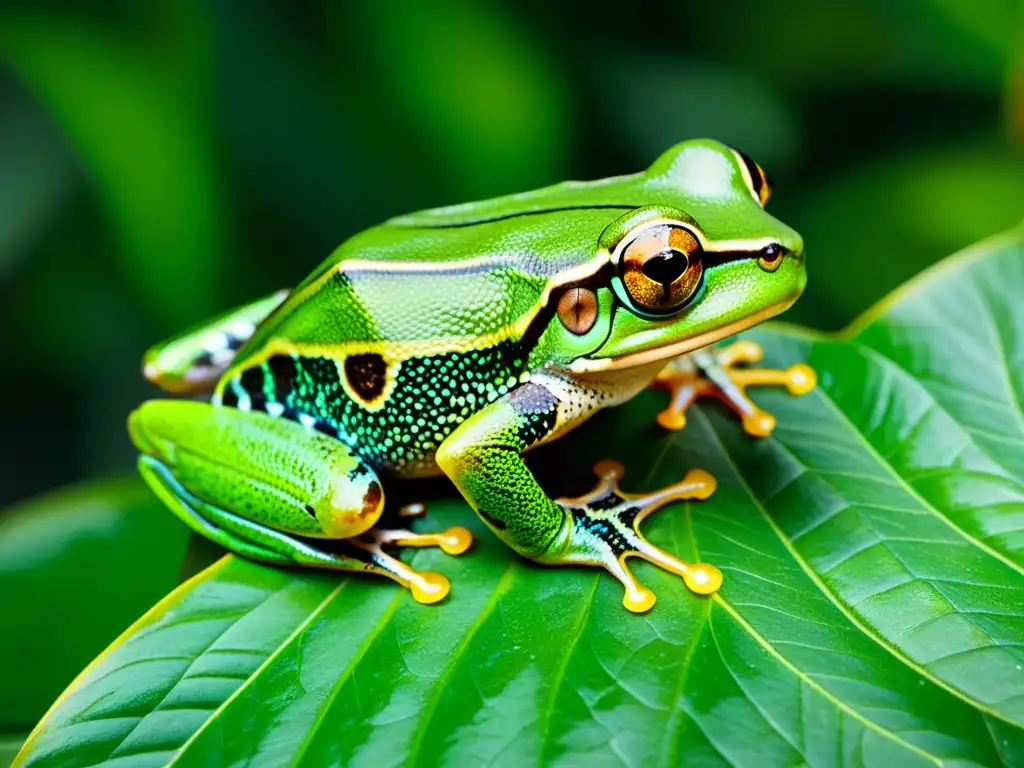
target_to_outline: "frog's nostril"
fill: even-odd
[[[671,248],[666,248],[650,257],[642,266],[642,273],[650,279],[663,285],[669,285],[685,272],[689,265],[689,257],[681,251]]]

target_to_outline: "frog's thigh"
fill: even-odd
[[[138,449],[162,464],[191,495],[240,517],[278,531],[314,538],[342,539],[362,534],[378,520],[383,507],[383,492],[374,472],[340,441],[309,430],[297,423],[259,413],[186,401],[148,401],[131,415],[128,428]]]
[[[139,461],[140,472],[159,497],[196,532],[245,557],[269,563],[377,573],[391,578],[410,589],[418,602],[434,603],[448,594],[450,582],[440,574],[417,571],[382,551],[382,545],[437,546],[454,555],[468,547],[468,533],[456,528],[440,534],[418,535],[408,531],[362,533],[376,522],[383,507],[383,494],[374,472],[339,442],[291,422],[256,413],[181,401],[151,401],[132,414],[129,425],[133,440],[143,453]],[[344,538],[325,552],[309,538]]]

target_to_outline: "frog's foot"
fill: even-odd
[[[455,526],[438,533],[424,533],[420,534],[404,529],[372,529],[359,538],[363,541],[378,546],[419,547],[437,547],[447,554],[457,556],[466,552],[472,543],[472,534],[465,527]]]
[[[749,435],[765,437],[771,434],[775,426],[775,417],[757,406],[746,393],[747,388],[753,386],[785,386],[792,395],[802,395],[812,390],[816,384],[816,375],[810,367],[804,364],[794,365],[787,369],[738,368],[737,365],[760,362],[764,354],[761,346],[749,340],[741,340],[723,348],[701,350],[674,361],[656,377],[653,386],[670,391],[672,399],[669,406],[657,416],[658,424],[669,430],[679,430],[686,424],[685,414],[690,405],[701,397],[715,397],[727,404],[740,418],[744,429]]]
[[[688,588],[697,594],[706,595],[717,591],[722,582],[722,574],[715,566],[703,563],[691,564],[681,560],[648,542],[639,531],[639,525],[649,515],[668,502],[689,499],[707,499],[716,488],[716,482],[710,474],[701,470],[691,470],[681,482],[647,494],[629,494],[621,491],[618,482],[624,474],[624,467],[617,461],[603,460],[593,467],[600,480],[591,492],[581,497],[557,500],[571,515],[573,523],[566,537],[555,545],[541,560],[551,564],[590,564],[604,567],[625,586],[623,605],[633,613],[642,613],[651,609],[657,599],[652,591],[640,584],[626,565],[627,558],[637,556],[681,577]]]
[[[447,554],[456,556],[465,552],[472,544],[472,534],[465,528],[457,526],[438,533],[428,533],[418,534],[408,530],[372,529],[359,537],[339,542],[344,554],[351,558],[364,561],[367,569],[386,575],[410,590],[415,600],[426,605],[441,601],[450,591],[450,581],[441,574],[430,572],[420,572],[383,551],[385,546],[406,547],[437,547]]]

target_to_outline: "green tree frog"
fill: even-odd
[[[142,475],[161,499],[192,529],[240,555],[268,563],[378,573],[405,585],[419,602],[434,603],[449,593],[449,580],[437,573],[419,572],[386,552],[388,547],[435,546],[452,555],[464,553],[472,538],[463,527],[428,534],[374,528],[384,506],[383,478],[446,475],[495,534],[522,556],[540,563],[602,566],[623,584],[626,609],[649,611],[656,598],[626,567],[635,555],[679,576],[694,593],[711,594],[721,585],[722,575],[712,564],[687,563],[648,542],[638,530],[645,516],[672,500],[708,498],[716,487],[710,474],[694,468],[676,484],[645,495],[620,491],[621,464],[599,461],[597,488],[577,498],[549,498],[524,462],[523,453],[570,431],[599,410],[628,400],[650,384],[671,391],[671,403],[658,419],[668,429],[682,428],[687,405],[700,396],[716,396],[736,410],[749,434],[768,435],[775,422],[746,396],[746,386],[781,384],[797,395],[814,387],[814,373],[802,364],[781,372],[737,367],[760,359],[760,348],[747,340],[719,349],[710,345],[787,309],[801,294],[806,280],[802,238],[763,209],[771,192],[763,170],[743,153],[713,140],[691,140],[670,148],[642,173],[589,182],[568,182],[526,193],[399,216],[350,238],[297,287],[239,308],[148,351],[144,375],[171,393],[212,393],[210,401],[164,399],[145,402],[128,419]]]

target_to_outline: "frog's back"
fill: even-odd
[[[703,213],[706,232],[715,229],[729,209],[713,200],[716,194],[736,194],[731,188],[705,189],[694,183],[702,177],[718,178],[709,165],[725,162],[718,142],[693,141],[665,152],[646,172],[586,182],[570,181],[528,192],[423,211],[394,218],[350,238],[328,257],[295,291],[257,333],[240,358],[277,337],[312,344],[369,342],[462,344],[469,335],[475,339],[513,336],[523,331],[546,298],[545,289],[558,281],[557,276],[600,257],[595,247],[601,233],[613,220],[642,205],[663,204],[687,207],[691,202],[712,201]],[[695,199],[681,197],[684,176],[703,196]],[[735,231],[735,222],[728,221],[727,229]]]
[[[278,337],[306,344],[331,345],[360,342],[423,343],[447,339],[458,346],[464,339],[516,335],[526,327],[551,277],[594,259],[597,238],[608,223],[638,204],[636,194],[610,191],[595,199],[594,195],[616,180],[596,182],[568,182],[532,192],[476,203],[433,209],[395,218],[352,237],[336,249],[262,326],[239,360]]]

